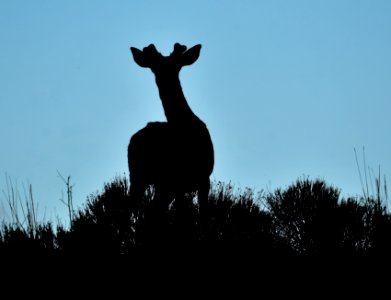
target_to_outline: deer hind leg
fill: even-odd
[[[162,225],[167,222],[168,210],[169,205],[173,199],[172,195],[165,185],[157,183],[158,184],[154,184],[154,196],[150,203],[149,202],[145,214],[148,223],[154,224],[158,227]]]
[[[173,198],[169,196],[171,195],[169,191],[165,185],[161,184],[154,184],[154,195],[150,202],[146,207],[143,223],[143,226],[141,230],[142,241],[146,246],[150,246],[154,247],[159,246],[167,246],[168,241],[167,238],[169,231],[169,227],[170,219],[168,216],[168,207]]]
[[[144,200],[145,191],[146,191],[148,185],[145,184],[141,182],[136,181],[132,181],[130,187],[129,191],[130,199],[131,203],[129,203],[130,208],[136,212],[140,212],[145,205]]]
[[[202,217],[205,217],[207,213],[208,208],[208,204],[210,185],[210,179],[208,178],[204,178],[200,183],[198,189],[198,196],[199,212]]]
[[[193,212],[193,199],[195,195],[195,190],[191,189],[178,191],[175,197],[175,216],[174,220],[175,228],[175,233],[176,241],[179,243],[178,246],[188,246],[192,244],[196,237],[194,229],[195,216],[196,216]]]
[[[155,187],[155,193],[154,197],[152,201],[152,208],[157,212],[162,213],[166,212],[168,208],[174,197],[167,184],[161,183],[160,185],[159,183],[154,185]]]

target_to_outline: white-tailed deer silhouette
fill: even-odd
[[[176,43],[170,56],[164,56],[157,51],[154,45],[150,45],[142,50],[131,47],[134,60],[139,66],[151,69],[154,74],[166,117],[168,122],[152,122],[132,136],[128,149],[128,158],[131,186],[131,193],[136,199],[142,195],[150,184],[155,185],[155,199],[161,207],[166,208],[173,199],[183,201],[182,197],[187,192],[198,191],[199,211],[203,211],[207,203],[210,185],[209,177],[213,171],[214,161],[214,153],[212,141],[206,125],[193,113],[184,96],[179,78],[179,73],[182,67],[193,64],[199,57],[201,45],[197,45],[187,50],[187,47]]]

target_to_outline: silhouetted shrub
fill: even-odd
[[[293,185],[289,187],[285,190],[277,189],[274,193],[267,196],[266,201],[272,215],[275,232],[295,251],[299,254],[307,255],[332,254],[343,252],[345,247],[344,243],[346,230],[348,229],[344,216],[339,204],[339,190],[326,185],[326,183],[320,180],[311,181],[307,179],[299,180]],[[351,206],[351,201],[346,204]]]
[[[383,252],[390,247],[390,219],[386,212],[385,207],[381,206],[379,202],[370,199],[358,201],[352,198],[339,200],[339,190],[330,186],[320,180],[312,181],[306,179],[298,181],[293,185],[284,190],[279,189],[265,198],[271,213],[276,234],[290,247],[297,253],[301,255],[357,255],[372,252]]]
[[[205,242],[209,242],[226,247],[231,247],[237,250],[245,250],[255,255],[256,252],[271,252],[275,246],[275,242],[272,230],[272,220],[269,214],[261,209],[259,203],[260,199],[256,198],[252,190],[248,189],[241,193],[235,193],[233,187],[229,184],[219,183],[213,185],[209,197],[208,215],[207,226],[204,232]]]
[[[34,232],[29,232],[22,228],[10,225],[3,224],[3,225],[0,231],[0,253],[7,254],[25,254],[54,253],[56,248],[55,241],[55,235],[53,231],[50,222],[46,224],[36,224]]]
[[[196,193],[188,193],[177,201],[173,201],[164,211],[156,211],[153,187],[148,188],[142,199],[131,199],[127,179],[123,178],[115,178],[112,182],[105,185],[103,192],[88,197],[85,207],[76,212],[69,229],[59,225],[55,232],[50,224],[33,224],[29,230],[19,226],[3,224],[0,230],[0,253],[46,253],[129,254],[153,251],[149,253],[190,253],[199,250],[218,256],[218,252],[239,256],[248,261],[273,257],[308,256],[323,256],[386,255],[391,249],[391,221],[384,205],[377,199],[352,198],[339,199],[340,191],[320,180],[301,179],[285,189],[277,189],[274,193],[262,194],[255,196],[253,190],[235,191],[231,184],[217,183],[212,184],[206,214],[200,215]]]
[[[363,205],[365,208],[364,221],[366,236],[365,250],[372,255],[385,254],[389,253],[391,249],[391,221],[390,216],[387,212],[386,206],[382,204],[380,198],[374,199],[367,198],[365,199],[362,198],[360,202],[364,203]]]
[[[130,200],[128,194],[128,185],[126,179],[122,178],[115,178],[113,182],[105,185],[103,193],[99,195],[92,195],[88,198],[84,209],[77,212],[72,222],[69,233],[62,229],[59,234],[61,237],[59,240],[59,245],[62,251],[97,253],[126,253],[134,243],[134,214],[129,208]]]

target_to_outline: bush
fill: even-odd
[[[210,191],[207,215],[200,216],[196,193],[189,193],[181,199],[174,200],[164,211],[156,211],[153,187],[149,187],[141,199],[133,199],[129,194],[129,186],[126,178],[115,178],[112,182],[105,185],[102,193],[91,195],[83,208],[73,214],[69,230],[59,225],[55,232],[51,224],[29,223],[28,227],[23,227],[22,222],[3,224],[0,230],[0,253],[94,253],[131,254],[146,250],[157,252],[167,250],[171,253],[187,253],[191,251],[204,249],[206,253],[227,253],[247,259],[266,259],[270,257],[309,256],[386,255],[391,248],[391,223],[390,216],[379,199],[363,198],[340,199],[340,191],[320,180],[300,179],[286,189],[278,189],[273,193],[255,195],[253,190],[235,191],[231,184],[213,183]],[[179,205],[175,202],[182,201],[187,205]],[[20,220],[18,216],[14,214],[14,220]]]

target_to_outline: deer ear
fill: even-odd
[[[149,67],[145,59],[144,53],[140,50],[136,48],[132,47],[130,49],[132,53],[134,61],[141,67],[145,67],[143,68]]]
[[[189,49],[181,55],[181,59],[180,59],[182,67],[183,66],[190,65],[194,63],[198,58],[200,54],[201,46],[201,44],[198,44]]]

